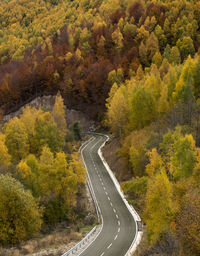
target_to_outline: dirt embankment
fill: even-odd
[[[110,138],[110,139],[102,149],[103,156],[114,173],[116,177],[120,183],[129,179],[130,179],[131,175],[126,166],[125,161],[124,159],[117,156],[117,150],[119,149],[120,145],[120,143],[119,138],[113,137]]]
[[[49,95],[50,96],[45,96],[39,97],[26,104],[21,108],[15,112],[3,116],[3,123],[7,122],[14,117],[18,117],[20,116],[22,112],[24,107],[28,106],[33,107],[37,109],[41,108],[46,111],[52,111],[55,101],[55,96]],[[74,123],[75,121],[79,121],[80,124],[83,132],[88,131],[89,128],[91,127],[95,127],[96,125],[96,123],[87,116],[87,115],[80,111],[72,109],[67,109],[66,107],[66,118],[68,127]]]

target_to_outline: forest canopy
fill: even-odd
[[[164,63],[177,64],[182,63],[190,54],[192,58],[199,51],[200,37],[199,31],[200,19],[200,1],[159,1],[130,0],[122,1],[118,0],[112,1],[76,1],[34,1],[35,8],[31,8],[33,1],[13,1],[1,1],[2,9],[1,32],[0,46],[1,50],[0,55],[1,60],[0,73],[0,104],[6,113],[19,107],[26,100],[35,97],[39,94],[54,94],[60,90],[68,107],[76,106],[77,109],[82,109],[93,117],[101,118],[105,109],[105,100],[113,83],[113,78],[118,84],[135,75],[138,69],[150,68],[152,62],[159,67]],[[114,77],[114,73],[118,70],[122,72]],[[16,4],[16,8],[11,8],[14,4]],[[96,108],[92,107],[95,102]],[[112,72],[112,76],[108,73]]]

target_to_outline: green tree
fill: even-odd
[[[149,62],[148,64],[147,54],[147,50],[143,42],[144,41],[142,41],[139,47],[139,53],[140,61],[143,66],[148,66]]]
[[[132,36],[133,39],[136,35],[137,26],[133,24],[126,23],[123,29],[123,34],[124,32],[125,36],[129,34]]]
[[[25,191],[22,185],[17,181],[11,177],[7,175],[0,175],[0,220],[1,218],[0,225],[0,244],[4,245],[7,244],[15,244],[34,235],[36,233],[37,233],[41,226],[41,215],[40,210],[35,200],[29,191]]]
[[[113,86],[115,82],[118,86],[122,83],[124,77],[123,70],[120,68],[116,69],[118,70],[113,70],[109,72],[108,76],[108,80]]]
[[[180,64],[181,60],[180,52],[177,46],[173,46],[175,47],[172,47],[170,52],[169,61],[170,63],[179,64]]]
[[[168,43],[164,50],[163,57],[164,58],[168,60],[169,62],[170,57],[170,53],[171,51],[170,46]]]
[[[155,101],[152,95],[143,87],[140,87],[136,89],[131,98],[130,109],[130,122],[133,128],[136,129],[140,129],[149,124],[154,120],[156,116],[156,112]]]
[[[73,131],[74,139],[78,141],[81,140],[81,129],[80,125],[78,121],[75,121],[73,125]]]
[[[156,52],[152,59],[152,63],[156,64],[159,69],[160,65],[161,67],[162,61],[163,60],[161,55],[160,52]]]
[[[167,41],[167,39],[163,30],[160,25],[157,25],[154,32],[156,37],[158,38],[159,45],[162,52],[163,52],[164,49]]]
[[[186,59],[188,56],[189,55],[194,56],[195,51],[193,41],[190,37],[186,36],[184,37],[182,38],[184,39],[179,39],[176,44],[179,49],[181,54],[182,60]]]
[[[175,179],[186,178],[187,178],[192,175],[193,170],[195,165],[195,142],[192,136],[193,135],[185,135],[185,136],[178,139],[174,142],[174,153],[173,153],[171,158],[172,164],[174,171],[173,175]]]
[[[193,78],[194,80],[194,94],[196,98],[199,98],[200,94],[200,57],[198,57],[196,64],[194,68]]]
[[[193,101],[194,99],[193,93],[194,95],[193,88],[194,83],[193,74],[194,64],[193,60],[189,57],[185,63],[182,70],[181,74],[177,83],[176,84],[175,92],[173,93],[173,97],[175,101],[180,101],[184,103],[188,103]]]
[[[146,45],[147,53],[148,60],[151,61],[152,57],[157,53],[155,52],[159,52],[159,48],[158,39],[153,32],[149,35],[151,36],[147,39]]]

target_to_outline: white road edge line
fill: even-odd
[[[107,248],[108,249],[112,246],[112,242]]]
[[[109,136],[104,134],[96,133],[98,135],[104,136],[107,138],[105,142],[101,145],[98,151],[98,153],[103,163],[115,185],[119,193],[127,208],[133,217],[134,220],[136,225],[136,233],[133,241],[129,249],[125,255],[126,256],[131,256],[135,251],[141,240],[143,232],[141,230],[139,233],[138,228],[138,226],[137,221],[141,221],[141,219],[140,217],[133,207],[130,206],[123,193],[121,190],[120,185],[118,181],[107,163],[104,158],[101,150],[105,145],[108,140],[109,140]]]
[[[139,216],[133,207],[130,206],[121,190],[120,185],[109,166],[103,157],[101,149],[105,146],[105,143],[109,140],[109,136],[103,134],[95,133],[98,135],[104,136],[107,138],[105,142],[102,144],[98,150],[98,153],[104,165],[107,170],[117,189],[121,197],[128,209],[131,214],[132,215],[136,225],[136,234],[132,243],[129,249],[125,255],[126,256],[131,256],[132,254],[136,249],[141,240],[143,232],[139,231],[141,232],[138,231],[137,221],[141,221],[140,217]],[[102,221],[101,229],[94,240],[78,255],[76,256],[79,256],[95,241],[101,232],[103,228],[103,217],[100,212],[100,213]],[[82,149],[80,149],[82,158],[84,160],[82,152],[85,147],[89,144],[90,140],[86,142],[85,141],[86,146],[83,148],[82,148],[83,144],[81,147]],[[87,171],[87,168],[84,161],[84,164]],[[120,228],[118,228],[118,233],[120,232]],[[114,209],[113,210],[116,214],[116,210]],[[90,141],[92,141],[96,138],[92,137],[94,138]],[[90,181],[90,178],[88,174],[88,178]],[[96,200],[96,202],[98,206],[98,202]],[[97,142],[99,143],[101,139]],[[100,210],[100,208],[99,207],[99,212]],[[97,144],[96,142],[95,146]]]
[[[84,165],[86,169],[89,182],[93,191],[93,194],[95,201],[96,204],[100,213],[101,220],[102,222],[99,233],[97,235],[94,240],[91,241],[81,253],[76,256],[80,256],[83,252],[87,250],[90,245],[95,241],[102,231],[104,223],[103,221],[103,217],[101,213],[101,211],[98,204],[93,188],[89,174],[87,167],[85,163],[83,155],[83,151],[85,148],[90,143],[90,139],[88,142],[80,151],[82,159],[83,159]],[[96,139],[93,136],[93,140],[91,142]],[[101,140],[97,141],[100,142],[100,141]],[[97,144],[96,142],[95,146]]]

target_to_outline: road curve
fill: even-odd
[[[83,256],[125,256],[131,245],[133,241],[136,234],[136,225],[132,215],[127,208],[124,202],[118,192],[100,157],[98,153],[98,150],[102,144],[106,141],[106,137],[102,135],[94,135],[94,139],[87,144],[82,151],[82,156],[89,174],[94,191],[101,213],[103,221],[103,225],[102,229],[100,233],[94,242],[84,251],[78,255]]]

